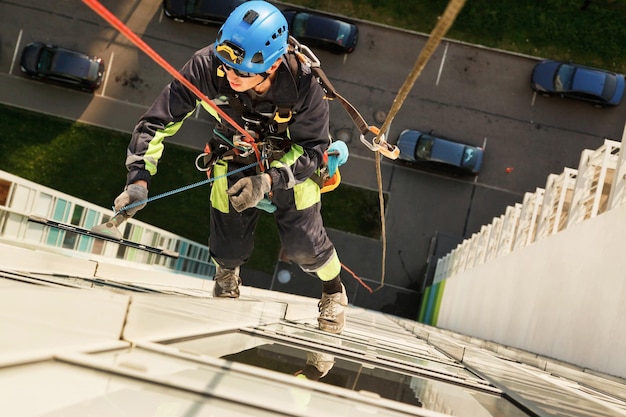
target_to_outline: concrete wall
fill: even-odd
[[[518,348],[626,379],[626,206],[612,210],[503,256],[449,278],[446,281],[436,326]]]

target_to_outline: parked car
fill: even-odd
[[[536,64],[531,75],[531,86],[534,91],[549,96],[559,96],[581,100],[593,103],[596,107],[615,106],[621,102],[624,95],[625,85],[624,75],[604,70],[561,61],[543,60]]]
[[[197,23],[212,25],[221,25],[235,8],[242,4],[248,0],[163,0],[163,11],[166,16],[176,21],[180,22],[189,21]]]
[[[352,53],[356,46],[358,38],[358,27],[354,24],[337,19],[311,13],[292,10],[284,10],[283,13],[288,23],[290,34],[302,43],[308,46],[323,48],[336,53]]]
[[[432,164],[440,166],[448,166],[465,173],[478,174],[482,165],[483,157],[483,149],[478,147],[434,136],[430,133],[426,133],[416,130],[407,129],[401,132],[398,138],[397,145],[400,151],[399,158],[407,162]]]
[[[58,46],[37,42],[27,44],[23,49],[20,61],[21,70],[27,75],[33,78],[60,84],[91,92],[95,90],[101,85],[105,69],[102,59],[97,57],[89,56],[84,53]]]

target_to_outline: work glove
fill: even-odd
[[[242,178],[227,190],[231,203],[237,212],[241,212],[248,208],[255,207],[264,197],[265,193],[268,193],[271,189],[271,177],[266,172],[258,175]]]
[[[146,206],[146,202],[148,195],[148,190],[146,187],[136,184],[131,184],[126,186],[124,191],[114,200],[114,208],[117,213],[124,207],[143,201],[145,201],[141,204],[137,204],[137,205],[124,210],[124,214],[128,217],[132,217],[140,210]]]
[[[348,148],[345,142],[337,140],[333,142],[328,149],[327,153],[328,155],[328,163],[327,163],[329,175],[332,179],[338,167],[342,165],[347,161],[349,154]]]

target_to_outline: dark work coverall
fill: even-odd
[[[341,263],[322,223],[319,185],[311,177],[323,163],[323,154],[331,144],[328,127],[329,107],[321,87],[305,65],[294,76],[285,55],[269,90],[261,97],[252,92],[240,93],[232,91],[211,45],[196,52],[181,70],[181,74],[186,78],[240,125],[245,126],[244,116],[259,115],[265,128],[272,123],[272,112],[279,106],[290,105],[292,113],[287,129],[278,135],[287,138],[284,155],[272,162],[266,172],[272,177],[272,202],[277,208],[274,213],[285,255],[305,271],[316,275],[324,282],[339,276]],[[166,86],[135,127],[127,154],[128,184],[142,179],[150,182],[152,176],[156,174],[158,162],[162,154],[164,139],[175,134],[186,118],[193,113],[200,102],[195,95],[175,79]],[[260,209],[250,208],[238,214],[230,204],[225,191],[243,176],[257,175],[257,167],[225,177],[221,176],[250,163],[236,160],[220,160],[213,168],[213,177],[220,177],[211,184],[211,232],[208,243],[212,258],[223,267],[232,269],[245,263],[252,254],[255,228],[260,214]],[[225,122],[221,124],[219,115],[208,105],[202,106],[218,120],[217,131],[230,140],[237,131]],[[209,143],[213,150],[233,148],[215,133]]]

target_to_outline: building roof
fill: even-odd
[[[7,242],[0,244],[0,341],[0,381],[2,409],[19,416],[190,416],[290,415],[299,416],[348,415],[412,416],[516,416],[539,415],[606,416],[626,415],[623,381],[588,372],[541,357],[378,312],[350,306],[346,328],[340,336],[317,330],[317,299],[243,286],[241,299],[212,299],[212,281],[152,267],[106,259],[90,260],[28,248]],[[298,377],[308,364],[328,373],[318,380]]]

